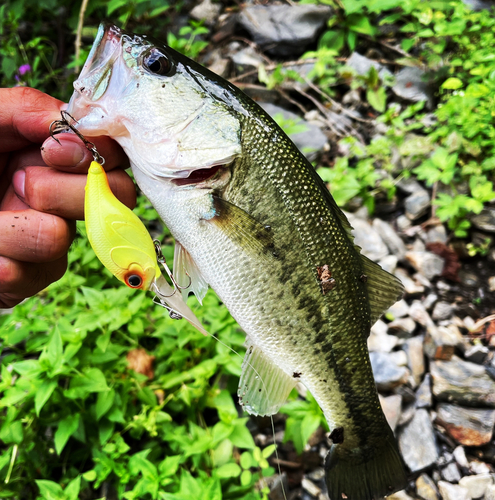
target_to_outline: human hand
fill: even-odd
[[[75,219],[82,219],[84,215],[84,189],[87,170],[92,159],[92,155],[74,134],[61,134],[57,136],[61,144],[50,138],[48,132],[51,121],[60,119],[60,110],[64,108],[64,103],[34,89],[23,87],[0,89],[0,202],[0,308],[13,307],[25,298],[35,294],[64,275],[67,264],[67,252],[75,234]],[[91,138],[100,153],[106,160],[105,167],[112,190],[119,199],[131,208],[135,205],[135,190],[133,182],[126,173],[116,166],[127,168],[128,161],[121,148],[108,137]]]

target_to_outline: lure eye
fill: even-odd
[[[153,48],[144,55],[143,60],[143,64],[146,69],[150,72],[157,75],[164,76],[172,76],[175,70],[174,66],[169,58],[161,52],[154,48]]]
[[[138,288],[143,282],[141,276],[134,274],[132,274],[125,278],[126,283],[129,287],[134,288]]]

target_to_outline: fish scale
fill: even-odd
[[[372,323],[402,294],[401,282],[361,255],[354,243],[349,223],[310,164],[278,126],[261,108],[228,82],[164,45],[148,38],[124,32],[113,26],[102,27],[82,73],[74,85],[76,90],[68,110],[79,120],[79,130],[88,135],[108,134],[120,143],[129,157],[136,180],[187,256],[188,274],[199,274],[215,291],[247,334],[248,348],[239,387],[240,402],[254,414],[273,414],[298,380],[310,390],[323,411],[330,427],[332,444],[326,460],[326,482],[331,499],[369,500],[405,487],[405,475],[397,447],[379,403],[366,344]],[[88,88],[87,82],[98,82],[95,88]],[[111,78],[96,78],[98,72]]]

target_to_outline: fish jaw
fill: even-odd
[[[108,135],[117,141],[132,160],[134,166],[153,178],[169,178],[184,179],[197,170],[228,164],[241,154],[239,120],[227,105],[210,93],[209,89],[197,81],[196,72],[182,62],[182,56],[171,49],[143,36],[130,34],[114,26],[101,25],[94,45],[79,77],[74,83],[74,93],[69,103],[68,112],[78,121],[77,128],[83,134],[89,136]],[[168,58],[174,70],[170,75],[157,75],[148,70],[145,62],[152,50]],[[218,89],[212,85],[214,94]]]

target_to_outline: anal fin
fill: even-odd
[[[264,416],[274,415],[286,401],[289,394],[296,384],[296,380],[274,365],[272,361],[263,353],[261,349],[248,341],[247,350],[242,366],[242,372],[239,383],[238,394],[240,403],[247,412],[253,415]]]
[[[173,274],[176,281],[181,287],[187,287],[181,290],[185,302],[190,291],[193,292],[201,305],[204,297],[208,289],[208,284],[202,275],[199,269],[187,250],[176,240],[174,252]],[[190,281],[190,287],[186,286]]]

